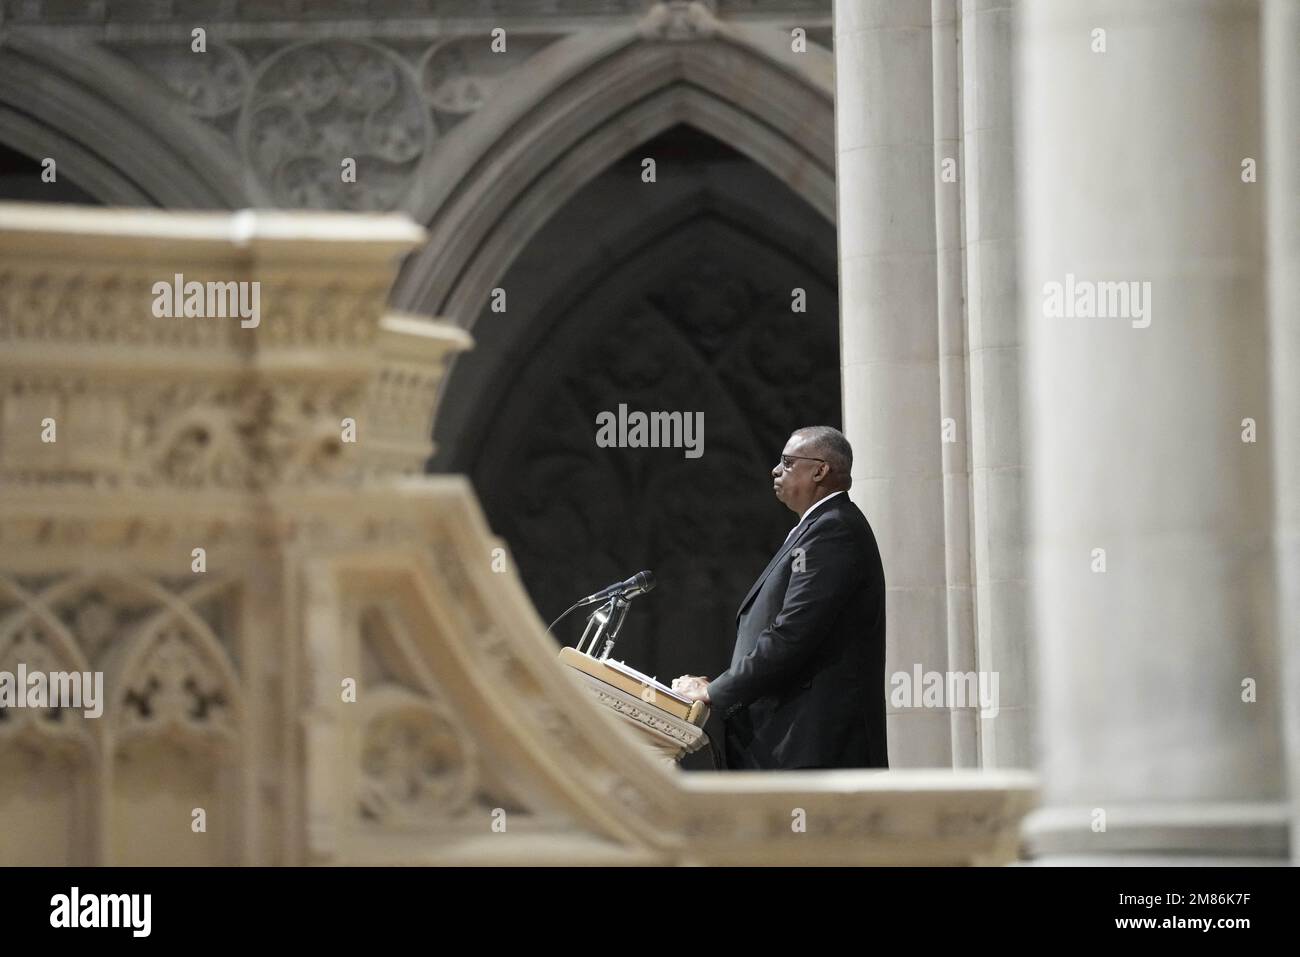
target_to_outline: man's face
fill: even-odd
[[[818,481],[824,479],[829,467],[817,457],[806,439],[792,434],[781,453],[783,457],[772,470],[775,496],[796,514],[801,514],[815,501]],[[788,460],[791,467],[787,470],[784,465],[784,456],[804,456]]]

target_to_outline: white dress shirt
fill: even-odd
[[[843,494],[844,490],[837,490],[824,497],[813,504],[801,515],[799,520],[787,535],[786,542],[802,524],[811,512],[839,494]]]

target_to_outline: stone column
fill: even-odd
[[[945,553],[945,477],[939,432],[942,415],[937,280],[935,133],[932,68],[932,14],[930,0],[890,3],[836,2],[835,11],[837,169],[841,315],[841,352],[845,432],[855,450],[853,497],[873,526],[881,551],[887,587],[887,673],[944,670],[948,659]],[[891,767],[951,766],[952,734],[947,709],[895,708],[891,703],[887,714]]]
[[[1300,5],[1291,0],[1268,0],[1264,8],[1265,154],[1262,179],[1267,200],[1270,320],[1269,341],[1272,358],[1273,413],[1269,438],[1274,449],[1275,517],[1279,637],[1284,658],[1284,735],[1291,792],[1290,839],[1292,860],[1300,864]]]
[[[997,710],[980,718],[980,755],[982,767],[1033,767],[1033,652],[1027,609],[1024,532],[1025,500],[1021,432],[1020,347],[1017,294],[1017,232],[1012,79],[1014,59],[1013,41],[1016,0],[963,0],[961,21],[963,173],[967,337],[969,345],[971,464],[971,529],[979,668],[998,678]]]
[[[932,0],[932,17],[933,187],[935,195],[936,275],[941,430],[940,443],[943,479],[947,671],[975,672],[977,668],[971,552],[970,423],[967,402],[967,348],[963,307],[962,188],[960,165],[962,145],[961,48],[959,44],[959,0]],[[951,736],[951,766],[976,767],[980,764],[977,703],[948,701]]]
[[[1084,860],[1116,863],[1281,860],[1286,847],[1271,581],[1272,488],[1269,442],[1243,442],[1243,418],[1270,428],[1262,189],[1242,181],[1242,160],[1261,151],[1258,3],[1100,0],[1089,5],[1027,0],[1019,20],[1019,160],[1024,257],[1022,306],[1032,495],[1032,573],[1042,701],[1044,805],[1027,827],[1031,850],[1048,861]],[[1088,310],[1088,292],[1099,294],[1101,318],[1069,317]],[[1051,316],[1052,295],[1077,307],[1065,316]]]

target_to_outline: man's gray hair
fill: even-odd
[[[847,483],[851,480],[853,453],[850,443],[840,430],[828,426],[812,426],[798,429],[793,433],[806,441],[817,456],[824,459],[838,478]]]

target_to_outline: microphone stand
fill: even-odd
[[[590,614],[582,637],[574,649],[590,657],[596,657],[593,653],[603,637],[605,643],[598,660],[604,660],[608,658],[625,618],[630,602],[617,594]]]

